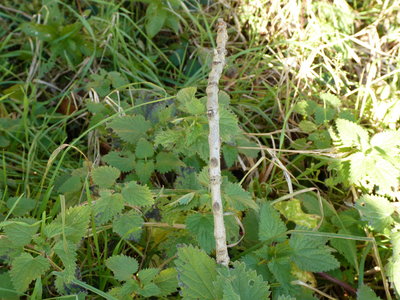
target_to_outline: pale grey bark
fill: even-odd
[[[225,63],[226,43],[228,39],[226,24],[222,19],[218,19],[218,25],[217,37],[217,47],[214,51],[212,67],[208,81],[208,85],[206,90],[208,99],[207,104],[207,112],[209,123],[209,138],[210,160],[209,164],[210,186],[212,201],[212,207],[214,219],[214,235],[216,243],[216,257],[217,263],[228,266],[229,262],[229,258],[226,241],[226,233],[223,215],[223,208],[221,196],[221,179],[220,156],[220,132],[219,128],[218,85]]]

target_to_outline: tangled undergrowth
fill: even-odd
[[[400,81],[400,4],[398,0],[311,0],[172,0],[112,1],[90,0],[60,1],[50,0],[16,1],[4,0],[0,6],[0,190],[0,299],[63,299],[130,299],[134,298],[191,299],[397,299],[400,293],[400,220],[399,216],[400,142]],[[206,87],[211,65],[218,17],[228,22],[227,64],[220,85],[219,101],[222,150],[222,193],[231,265],[225,268],[216,264],[208,170],[208,126],[206,110]]]

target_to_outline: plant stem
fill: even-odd
[[[206,90],[208,99],[207,104],[207,112],[209,123],[209,137],[210,161],[209,165],[210,185],[212,203],[212,207],[214,219],[214,235],[216,242],[216,257],[217,263],[227,266],[229,263],[229,258],[226,241],[226,234],[223,215],[223,209],[221,197],[221,186],[220,151],[219,109],[218,98],[218,85],[225,63],[225,48],[228,37],[226,29],[226,23],[221,19],[218,20],[217,43],[217,47],[214,51],[212,67],[208,80],[208,85]]]

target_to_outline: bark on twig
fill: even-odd
[[[220,151],[219,109],[218,108],[218,85],[225,63],[226,43],[228,39],[226,28],[226,23],[221,19],[218,20],[217,43],[217,47],[214,51],[212,67],[208,81],[208,85],[206,90],[208,99],[207,104],[207,112],[209,123],[209,138],[210,160],[209,164],[210,186],[212,202],[212,207],[214,219],[214,235],[216,243],[216,257],[217,263],[228,266],[229,262],[229,258],[226,241],[226,234],[223,215],[223,209],[221,197],[221,186]]]

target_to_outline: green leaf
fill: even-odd
[[[189,87],[179,90],[176,96],[176,97],[180,104],[184,105],[185,107],[188,103],[189,105],[195,98],[195,96],[197,89],[196,87]]]
[[[143,285],[149,284],[155,277],[159,272],[159,269],[155,268],[149,268],[147,269],[143,269],[139,271],[137,275],[140,281]]]
[[[330,240],[330,244],[341,254],[345,257],[348,262],[357,270],[358,270],[358,260],[356,244],[355,240],[335,238]],[[351,233],[347,230],[343,230],[343,229],[338,231],[338,234],[345,234],[350,235]]]
[[[125,86],[129,84],[129,82],[121,73],[114,71],[110,71],[112,72],[108,72],[108,77],[110,80],[113,87],[113,88],[117,89],[120,87]]]
[[[148,34],[149,38],[153,38],[162,28],[163,27],[167,17],[167,12],[159,2],[153,1],[155,2],[150,3],[146,11],[146,27],[145,25],[147,36]]]
[[[180,32],[179,31],[179,17],[174,14],[170,13],[167,16],[165,23],[165,26],[171,29],[176,33]]]
[[[220,111],[220,130],[221,140],[222,142],[226,142],[230,141],[237,135],[241,132],[241,131],[238,125],[238,121],[236,115],[233,113],[227,108],[221,108]]]
[[[319,127],[312,122],[307,120],[303,120],[299,123],[299,127],[303,132],[308,133],[314,132]]]
[[[64,266],[64,270],[65,278],[67,281],[71,281],[75,277],[76,267],[77,252],[76,252],[78,247],[70,242],[61,240],[55,244],[53,249],[55,253],[61,260]]]
[[[372,164],[375,162],[372,160],[362,152],[356,152],[347,157],[347,158],[350,162],[350,175],[349,179],[351,183],[358,184],[364,179],[365,179],[368,174]]]
[[[10,272],[5,272],[0,274],[0,299],[11,300],[18,300],[20,299],[19,294],[15,289],[12,283],[10,275]]]
[[[132,144],[136,144],[138,140],[146,135],[146,131],[151,128],[151,122],[145,120],[141,114],[137,116],[125,116],[114,119],[108,126],[113,129],[116,134],[124,141]]]
[[[43,41],[50,42],[57,38],[58,33],[57,33],[57,28],[51,25],[46,25],[34,23],[30,23],[24,22],[20,27],[23,32],[32,37],[36,37],[40,40]]]
[[[238,151],[236,147],[231,146],[227,145],[223,145],[222,148],[223,156],[226,164],[228,168],[232,167],[233,165],[237,160],[238,155]]]
[[[381,298],[376,296],[376,295],[372,289],[366,285],[362,285],[357,291],[357,300],[381,300]]]
[[[58,192],[63,193],[67,193],[76,192],[82,189],[82,182],[80,177],[78,176],[71,176],[58,188]]]
[[[142,296],[147,298],[159,295],[161,292],[160,288],[155,284],[153,283],[149,283],[145,285],[143,285],[145,286],[138,290],[138,294],[139,294]]]
[[[39,224],[33,224],[38,222],[37,220],[30,218],[22,218],[20,219],[13,219],[7,220],[11,223],[4,227],[4,231],[9,239],[13,246],[18,247],[22,247],[30,243],[34,235],[37,231],[39,227]]]
[[[152,144],[145,139],[143,138],[141,138],[136,145],[136,151],[135,153],[137,158],[142,159],[149,158],[153,156],[154,154],[153,144]]]
[[[56,219],[49,224],[45,226],[44,231],[45,235],[49,238],[54,238],[60,236],[64,234],[66,239],[76,243],[80,241],[85,235],[87,231],[90,218],[90,207],[86,206],[76,206],[68,209],[65,214],[64,218],[65,222],[63,220],[62,213],[59,214]]]
[[[33,209],[35,208],[35,203],[36,203],[34,199],[23,197],[10,197],[7,201],[7,207],[11,210],[14,205],[15,205],[14,210],[13,208],[12,214],[15,216],[22,216],[29,212]]]
[[[217,277],[216,267],[217,268],[216,262],[203,251],[193,247],[194,246],[185,246],[178,249],[178,257],[175,261],[178,273],[178,279],[181,283],[182,296],[186,299],[216,299],[216,292],[213,287],[213,283]]]
[[[112,186],[119,177],[120,175],[120,171],[116,168],[109,166],[103,166],[93,169],[92,173],[92,177],[95,184],[99,186],[101,188],[108,188]]]
[[[214,225],[213,216],[210,214],[204,214],[198,213],[190,215],[186,218],[186,222],[187,230],[193,234],[196,238],[201,248],[204,249],[208,253],[215,249],[214,229]]]
[[[138,160],[136,163],[135,170],[136,174],[141,182],[143,183],[147,183],[149,180],[155,169],[154,162],[153,160]]]
[[[324,102],[329,104],[330,105],[335,108],[340,107],[341,103],[341,100],[336,96],[332,94],[328,93],[324,93],[320,95],[320,97]]]
[[[264,203],[261,208],[260,211],[259,237],[260,241],[267,241],[271,240],[272,241],[276,240],[277,241],[282,241],[287,237],[283,234],[287,231],[287,229],[284,223],[281,219],[279,213],[274,209],[270,203]]]
[[[135,155],[130,151],[123,151],[119,152],[115,151],[111,151],[106,155],[102,157],[102,160],[106,163],[118,169],[122,172],[128,172],[133,170],[135,166]]]
[[[30,283],[40,277],[50,268],[50,264],[47,259],[42,256],[32,257],[29,253],[24,253],[19,256],[13,260],[11,269],[10,273],[13,284],[17,291],[21,292],[25,292],[28,288]]]
[[[169,295],[173,293],[177,290],[178,284],[177,276],[178,274],[175,268],[168,268],[164,270],[163,270],[155,277],[153,282],[159,287],[160,291],[161,292],[157,295],[160,297],[164,297]]]
[[[286,201],[282,201],[275,204],[275,208],[278,209],[281,214],[288,220],[293,221],[296,225],[303,226],[309,228],[313,228],[317,227],[320,217],[317,215],[308,214],[304,213],[301,207],[301,202],[297,199],[293,199]]]
[[[95,202],[94,207],[94,213],[95,219],[97,224],[102,225],[110,220],[116,215],[122,211],[124,207],[124,201],[122,195],[118,193],[112,194],[112,192],[107,190],[100,190],[100,198]]]
[[[393,223],[393,219],[391,216],[395,210],[393,204],[384,197],[373,195],[363,195],[358,199],[357,199],[355,207],[358,209],[362,217],[362,219],[368,221],[369,225],[374,228],[375,231],[381,232],[387,227]]]
[[[345,147],[356,147],[361,150],[365,150],[368,148],[369,140],[369,135],[367,131],[360,126],[350,121],[343,119],[337,119],[336,122],[337,129],[341,144]]]
[[[138,241],[141,235],[144,221],[142,217],[138,215],[134,212],[130,212],[119,216],[114,219],[113,226],[113,232],[117,233],[120,237],[126,240],[131,240]]]
[[[114,255],[106,260],[106,266],[110,269],[111,269],[114,274],[114,277],[118,280],[122,281],[126,281],[132,278],[132,275],[137,272],[139,265],[136,259],[123,255]]]
[[[325,245],[326,242],[325,239],[298,234],[292,234],[290,241],[290,246],[292,247],[293,251],[291,258],[298,266],[302,270],[314,272],[323,272],[332,270],[337,268],[341,265],[331,253],[332,249]]]
[[[387,268],[387,272],[389,279],[393,285],[397,295],[400,295],[400,232],[396,232],[391,234],[391,241],[393,248],[393,252],[392,256],[389,260],[389,262],[386,267]]]
[[[218,269],[218,274],[216,282],[214,284],[218,290],[223,290],[223,299],[229,300],[236,298],[231,296],[237,295],[237,299],[267,299],[270,293],[268,283],[264,281],[261,275],[257,275],[256,270],[247,270],[245,263],[237,261],[233,263],[233,269],[226,268],[222,268]]]
[[[158,153],[156,157],[156,162],[155,167],[157,171],[163,174],[177,169],[178,168],[183,165],[183,164],[176,155],[170,152],[166,152],[162,151],[163,152]]]
[[[155,203],[154,202],[153,196],[148,186],[142,186],[138,184],[134,181],[129,182],[131,183],[126,184],[122,190],[122,194],[125,201],[126,202],[131,205],[136,206],[144,207],[146,206],[150,206]]]
[[[240,185],[241,184],[228,182],[227,183],[223,185],[223,197],[227,203],[227,205],[231,207],[236,210],[242,211],[248,208],[258,209],[258,206],[256,203],[252,198],[251,194],[243,189]]]

